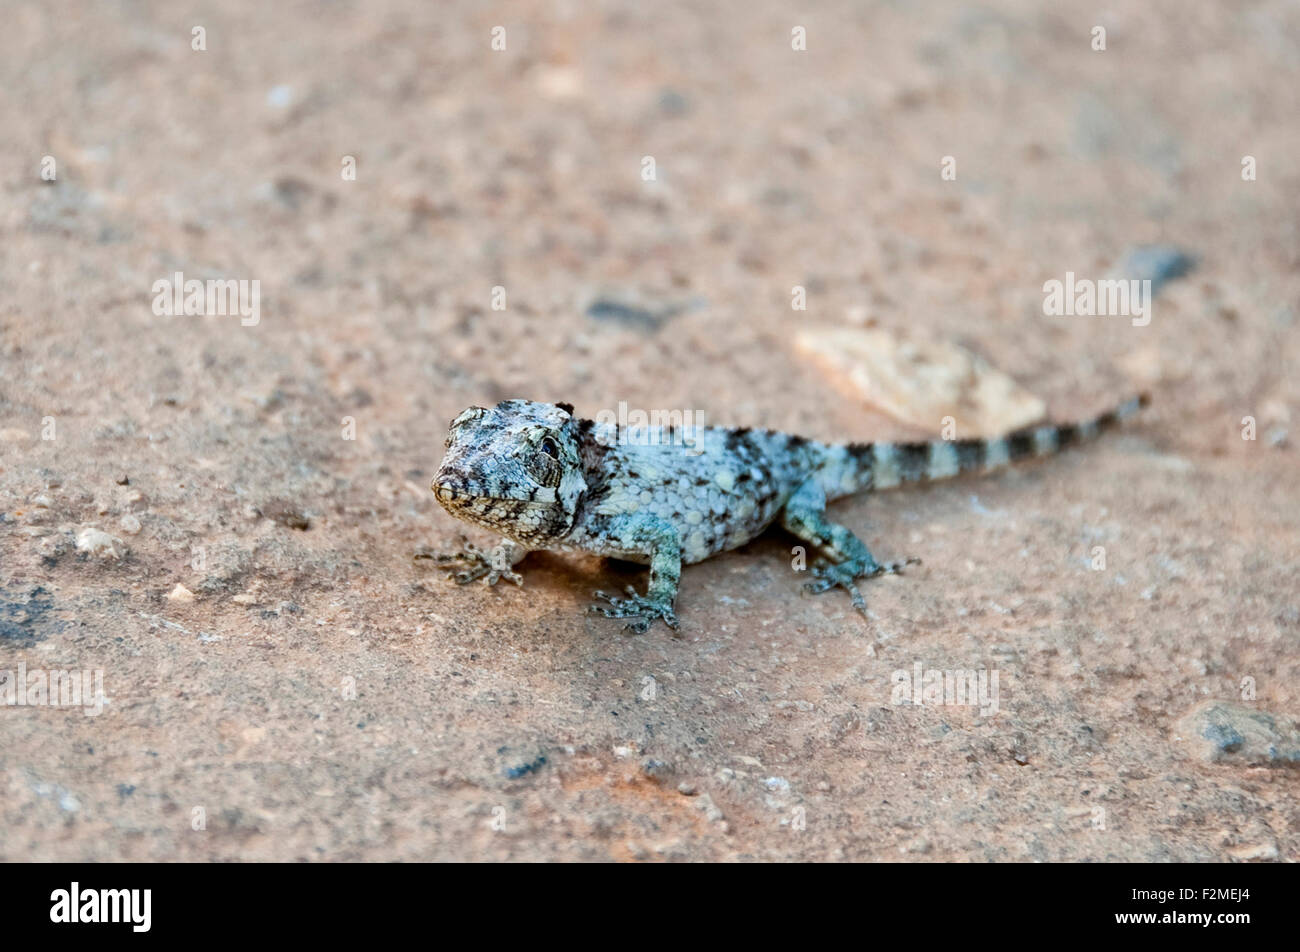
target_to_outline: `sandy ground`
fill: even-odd
[[[108,702],[98,717],[48,703],[0,708],[0,860],[1297,860],[1295,715],[1300,712],[1297,441],[1300,279],[1300,9],[1291,3],[986,4],[701,4],[91,3],[9,6],[0,46],[0,671],[100,670]],[[460,529],[427,492],[449,419],[464,407],[516,396],[573,402],[586,415],[617,406],[694,409],[709,420],[860,440],[921,434],[846,394],[791,346],[804,324],[867,322],[969,347],[1044,399],[1054,417],[1084,416],[1141,385],[1155,403],[1134,425],[1083,450],[998,476],[849,501],[833,510],[884,558],[922,557],[910,575],[868,583],[865,621],[841,594],[801,598],[788,540],[777,535],[685,571],[679,604],[681,639],[661,626],[635,638],[584,610],[594,589],[644,582],[640,569],[578,556],[530,556],[525,587],[456,587],[411,554],[455,545]],[[1070,272],[1101,278],[1133,248],[1157,242],[1183,249],[1198,267],[1160,292],[1148,327],[1120,317],[1045,317],[1042,284]],[[152,286],[180,271],[188,278],[260,281],[258,324],[230,315],[156,315]],[[895,671],[996,671],[999,705],[897,704]],[[807,311],[791,310],[794,285],[807,288]]]

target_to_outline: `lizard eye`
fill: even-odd
[[[559,451],[558,444],[550,437],[546,437],[541,442],[539,446],[540,451],[553,459],[558,459]]]

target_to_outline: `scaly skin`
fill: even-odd
[[[652,427],[633,432],[575,417],[571,406],[509,399],[490,409],[472,406],[452,421],[446,443],[447,452],[431,486],[441,504],[454,516],[503,535],[502,546],[487,552],[470,547],[463,553],[437,558],[463,583],[478,579],[523,581],[512,568],[532,550],[581,551],[650,565],[650,582],[645,596],[629,588],[627,598],[595,593],[608,604],[591,607],[600,614],[627,620],[627,628],[642,633],[657,618],[676,630],[674,607],[682,567],[747,543],[775,522],[822,553],[805,588],[813,593],[843,587],[861,612],[867,610],[857,581],[899,572],[910,560],[881,564],[851,531],[826,519],[826,502],[852,494],[997,468],[1020,459],[1047,455],[1090,436],[1137,412],[1146,398],[1135,398],[1087,423],[1034,427],[994,439],[909,443],[827,444],[773,431],[703,427],[688,431]]]

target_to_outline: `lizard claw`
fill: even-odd
[[[625,618],[629,620],[624,629],[639,634],[648,630],[652,622],[657,618],[661,618],[670,629],[677,630],[678,624],[672,605],[661,602],[638,594],[633,586],[628,586],[626,590],[628,594],[627,598],[613,596],[601,591],[595,591],[594,597],[608,602],[610,606],[598,605],[591,605],[587,611],[613,618]]]
[[[504,577],[518,586],[523,584],[523,577],[512,569],[512,565],[504,551],[499,548],[484,551],[461,536],[462,550],[458,552],[444,553],[433,553],[426,550],[417,551],[413,558],[433,560],[440,568],[445,570],[450,578],[463,585],[484,577],[486,585],[493,586]]]
[[[819,594],[836,587],[844,588],[849,594],[855,608],[865,616],[867,612],[865,600],[855,582],[860,579],[868,579],[889,574],[901,574],[904,566],[921,563],[919,558],[908,558],[898,561],[880,564],[873,561],[865,563],[861,560],[851,560],[840,563],[822,562],[814,566],[812,573],[815,579],[804,584],[803,591],[808,594]]]

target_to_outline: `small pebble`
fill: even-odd
[[[642,767],[645,774],[651,778],[657,780],[662,780],[672,773],[672,769],[670,765],[662,761],[654,759],[648,759],[643,762]]]
[[[266,99],[267,105],[275,109],[286,109],[293,103],[294,97],[293,87],[284,83],[273,87],[268,91]]]
[[[178,582],[171,592],[166,596],[169,600],[182,603],[189,603],[194,601],[195,597],[193,593]]]
[[[127,550],[123,541],[96,528],[88,527],[79,531],[76,538],[76,547],[78,551],[86,552],[93,556],[105,558],[121,559]]]
[[[1196,258],[1172,245],[1154,245],[1133,248],[1125,256],[1118,269],[1123,275],[1132,279],[1152,281],[1150,294],[1155,295],[1165,283],[1190,273],[1196,267]]]
[[[724,814],[716,805],[709,794],[703,794],[696,800],[695,807],[705,814],[706,819],[712,822],[721,822],[724,818]]]

